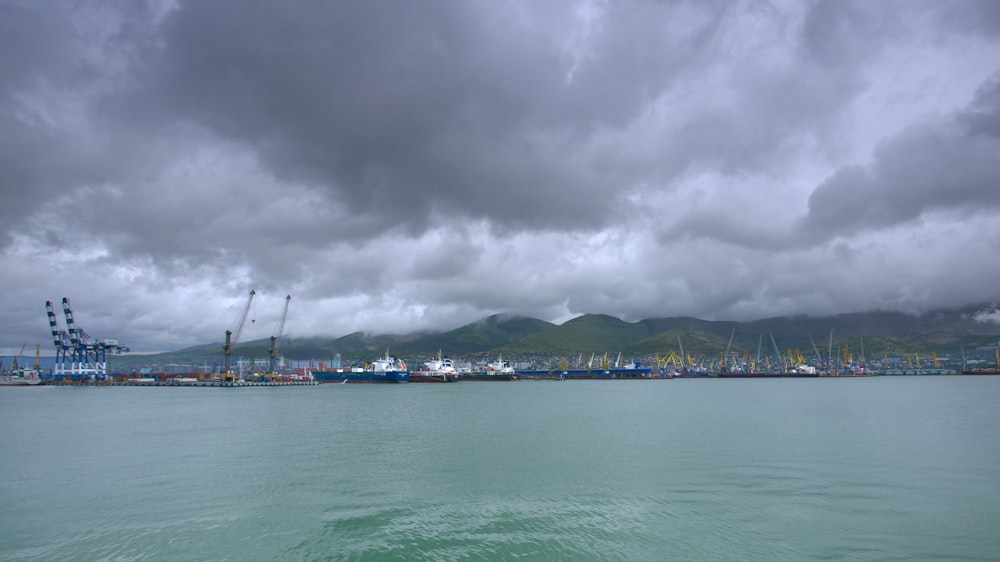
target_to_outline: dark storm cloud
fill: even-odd
[[[141,87],[127,106],[139,113],[199,123],[254,150],[277,176],[312,185],[354,213],[382,219],[372,229],[402,222],[415,233],[444,216],[488,218],[498,226],[538,229],[596,229],[619,216],[622,196],[641,182],[670,182],[693,161],[735,169],[755,166],[796,127],[837,112],[845,92],[809,77],[800,80],[796,67],[782,67],[777,83],[752,75],[769,64],[745,48],[738,55],[751,69],[719,86],[748,89],[735,107],[703,107],[686,117],[676,138],[668,130],[652,139],[659,150],[640,162],[599,153],[666,95],[681,95],[699,85],[694,73],[727,53],[727,43],[738,42],[742,14],[727,4],[624,3],[607,5],[591,32],[581,35],[574,5],[562,3],[532,12],[519,13],[515,4],[434,3],[286,4],[231,2],[183,2],[164,24],[162,52],[147,63]],[[745,122],[744,114],[775,115],[764,128]],[[786,25],[780,13],[762,8],[759,15],[777,26]],[[369,237],[371,230],[352,229],[356,237]]]
[[[993,79],[978,89],[972,101],[967,108],[957,115],[958,126],[966,132],[973,136],[981,136],[987,139],[1000,140],[1000,72]]]
[[[839,235],[846,235],[861,229],[885,229],[937,212],[958,211],[965,213],[995,213],[1000,207],[1000,133],[996,125],[1000,120],[1000,77],[995,77],[980,88],[972,104],[952,119],[911,127],[878,146],[870,165],[843,167],[817,187],[810,197],[808,214],[801,226],[803,239],[823,241]]]
[[[67,86],[73,71],[73,29],[65,18],[46,14],[14,4],[0,5],[0,67],[2,74],[0,81],[0,183],[4,200],[0,210],[0,221],[7,225],[31,209],[39,197],[38,191],[45,192],[55,188],[53,184],[64,182],[69,178],[51,177],[46,162],[53,158],[65,159],[66,155],[55,131],[45,123],[46,116],[31,107],[30,93],[40,84],[51,84],[55,89]]]
[[[984,35],[994,38],[1000,36],[1000,3],[990,0],[962,0],[954,2],[940,2],[935,8],[940,11],[933,15],[939,16],[957,29]]]
[[[69,295],[96,333],[129,335],[134,348],[157,349],[219,337],[252,286],[258,293],[264,324],[291,292],[298,333],[448,328],[501,311],[558,319],[589,311],[638,317],[675,314],[744,319],[778,313],[833,312],[884,305],[915,311],[961,298],[991,298],[996,269],[988,260],[960,279],[915,266],[917,256],[959,268],[967,251],[997,255],[996,151],[999,115],[996,81],[972,89],[996,68],[1000,15],[996,2],[794,2],[743,1],[413,2],[114,1],[37,3],[0,1],[0,171],[3,285],[16,288],[0,306],[22,320],[0,328],[0,341],[19,341],[22,324],[47,335],[39,303]],[[908,273],[909,283],[870,275],[887,265]]]
[[[107,127],[95,105],[121,88],[131,61],[145,43],[136,39],[150,31],[151,13],[144,2],[77,4],[62,1],[45,4],[12,1],[0,4],[0,185],[4,199],[0,214],[8,240],[11,231],[24,229],[26,218],[58,197],[79,187],[132,179],[140,165],[155,156],[144,151],[131,131]]]
[[[527,208],[552,211],[563,206],[579,212],[593,213],[587,191],[595,189],[588,177],[554,156],[577,134],[567,117],[577,113],[556,101],[564,97],[597,123],[615,118],[620,111],[597,111],[560,82],[568,61],[560,61],[542,30],[526,31],[510,12],[485,8],[489,13],[474,13],[466,3],[412,4],[286,4],[230,2],[184,3],[168,20],[163,37],[165,46],[145,101],[179,119],[191,119],[252,147],[279,176],[319,186],[355,213],[381,216],[381,227],[404,218],[421,223],[436,204],[445,212],[461,208],[518,220]],[[552,195],[554,187],[584,195],[568,201]]]

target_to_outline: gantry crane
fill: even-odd
[[[289,304],[291,296],[287,294],[285,301],[284,307],[280,322],[274,336],[271,336],[269,349],[270,365],[270,373],[277,373],[277,353],[280,341],[283,336],[284,329],[288,311]]]
[[[75,324],[69,298],[63,297],[62,302],[68,333],[60,329],[57,322],[52,301],[46,301],[47,314],[56,351],[56,359],[53,369],[53,375],[59,376],[68,374],[102,378],[107,375],[107,353],[118,354],[130,351],[129,347],[122,345],[115,339],[99,339],[92,337]]]
[[[234,330],[226,330],[225,335],[225,345],[223,346],[225,358],[224,367],[224,376],[231,379],[230,358],[233,350],[237,344],[253,301],[255,294],[255,290],[251,289],[249,293],[249,297],[238,320]]]

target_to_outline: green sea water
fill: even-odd
[[[461,382],[456,384],[362,385],[268,388],[0,388],[0,560],[1000,560],[1000,377],[885,377],[846,379]]]

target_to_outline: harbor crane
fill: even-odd
[[[239,318],[235,327],[235,331],[227,329],[225,333],[225,344],[223,348],[225,357],[224,372],[227,375],[231,375],[230,366],[230,360],[232,352],[235,348],[238,342],[255,295],[255,290],[251,289],[249,293],[249,297]]]
[[[65,297],[61,300],[68,332],[59,328],[52,301],[46,301],[46,309],[56,353],[56,359],[53,369],[53,376],[73,375],[103,378],[107,375],[107,355],[124,353],[130,351],[129,347],[122,345],[115,339],[98,339],[91,336],[75,323],[69,299]]]
[[[287,294],[285,301],[284,307],[280,322],[274,336],[273,334],[270,339],[269,355],[270,361],[270,373],[277,373],[277,353],[281,338],[283,337],[284,329],[288,311],[289,304],[291,296]]]
[[[781,361],[782,367],[782,373],[788,372],[788,367],[785,361],[784,357],[779,350],[775,340],[772,332],[768,332],[775,352],[775,356]]]
[[[817,365],[823,365],[823,359],[821,354],[816,345],[815,341],[810,332],[809,336],[812,347],[816,356]]]
[[[13,370],[16,371],[21,368],[20,362],[24,352],[26,344],[22,344],[22,345],[18,354],[13,361]]]

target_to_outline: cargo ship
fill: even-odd
[[[979,368],[977,369],[964,369],[959,372],[963,375],[1000,375],[1000,369],[994,368]]]
[[[579,368],[571,369],[553,369],[549,370],[541,369],[524,370],[518,371],[519,375],[526,378],[569,380],[618,380],[663,378],[667,377],[653,377],[651,367],[643,367],[638,363],[624,367],[603,368],[583,369]]]
[[[821,376],[817,369],[811,368],[800,368],[785,372],[775,371],[759,371],[722,368],[714,375],[719,378],[815,378]]]
[[[0,374],[0,386],[36,386],[44,383],[40,377],[38,371],[21,368],[7,373]]]
[[[371,364],[367,364],[362,367],[355,367],[347,369],[336,369],[324,371],[316,371],[312,373],[313,379],[323,383],[405,383],[410,381],[410,374],[407,370],[405,362],[387,353],[385,357],[376,360]]]
[[[501,355],[496,362],[488,363],[486,370],[482,372],[462,373],[462,380],[493,382],[518,381],[520,378],[516,370],[511,365],[509,361],[504,361]]]
[[[453,361],[447,357],[442,357],[440,350],[437,359],[426,363],[421,370],[410,372],[409,382],[433,382],[437,383],[444,382],[458,382],[460,377],[454,366]]]
[[[721,371],[714,374],[718,378],[815,378],[821,376],[817,373],[785,372],[756,372],[734,371]]]
[[[586,367],[570,368],[566,359],[561,359],[558,367],[550,369],[541,369],[521,370],[517,373],[524,378],[544,380],[598,380],[667,378],[658,373],[654,376],[651,368],[642,366],[640,362],[629,362],[622,364],[620,352],[618,358],[614,363],[609,362],[606,356],[598,362],[596,356],[592,356]]]
[[[695,369],[680,368],[673,371],[664,373],[663,378],[697,378],[716,377],[715,373],[703,370]]]

